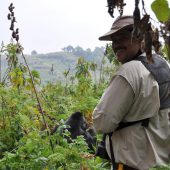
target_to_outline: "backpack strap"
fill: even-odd
[[[110,152],[111,156],[112,170],[116,170],[116,164],[113,150],[112,139],[111,139],[113,132],[112,132],[107,134],[109,137],[109,138]]]
[[[154,63],[150,64],[148,62],[146,56],[139,56],[134,59],[135,60],[141,61],[141,62],[146,68],[153,76],[158,83],[159,87],[159,91],[160,105],[160,110],[165,109],[169,107],[170,107],[170,68],[167,63],[165,59],[164,59],[160,56],[156,54],[153,54],[152,57],[154,61]]]
[[[147,119],[137,120],[139,121],[127,122],[120,122],[117,129],[115,130],[120,130],[129,126],[136,125],[134,124],[141,123],[142,126],[147,127],[148,127],[149,123],[149,118],[145,118]]]
[[[117,127],[116,131],[119,130],[120,130],[126,127],[131,126],[138,123],[141,123],[142,126],[147,127],[148,127],[149,123],[149,118],[147,118],[142,120],[130,122],[120,122],[118,128]],[[117,166],[116,165],[113,149],[112,140],[111,138],[113,133],[113,132],[106,134],[107,136],[108,134],[109,140],[110,152],[111,156],[112,170],[116,170]],[[121,170],[123,169],[123,165],[122,164],[118,164],[118,170],[121,169]]]

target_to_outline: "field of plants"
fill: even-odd
[[[107,45],[105,54],[104,54],[100,66],[93,62],[86,61],[82,56],[78,58],[75,68],[75,74],[71,74],[69,70],[65,70],[63,74],[64,81],[50,82],[42,86],[40,74],[35,70],[31,70],[23,53],[23,49],[19,41],[19,36],[18,31],[14,26],[14,20],[13,5],[9,6],[10,13],[8,14],[8,18],[11,22],[11,28],[13,40],[10,44],[5,45],[1,45],[0,56],[5,56],[9,67],[2,71],[1,62],[1,57],[0,60],[0,169],[3,170],[109,170],[111,166],[110,162],[99,157],[95,157],[93,153],[90,152],[84,138],[80,136],[71,143],[69,143],[57,131],[53,134],[50,133],[56,125],[63,125],[65,120],[73,113],[79,111],[83,113],[89,125],[92,125],[92,121],[91,116],[94,109],[104,91],[108,84],[110,79],[119,65],[119,64],[115,59],[111,49],[111,44]],[[161,167],[159,168],[154,168],[151,170],[168,170],[170,167]],[[167,61],[170,53],[170,50],[164,50]],[[101,139],[101,135],[97,135],[98,143]],[[109,67],[106,63],[106,60],[112,64]],[[20,62],[19,57],[22,57],[24,63]],[[160,18],[167,19],[161,15]],[[99,75],[95,75],[97,71]],[[70,135],[67,131],[66,135]]]
[[[78,137],[73,143],[69,143],[57,132],[52,135],[51,134],[52,129],[57,125],[63,125],[64,121],[69,117],[71,113],[78,111],[82,112],[86,118],[89,124],[92,124],[91,115],[94,108],[97,103],[98,102],[112,75],[118,66],[118,64],[115,60],[110,68],[105,66],[104,59],[110,58],[114,59],[110,52],[111,48],[108,47],[107,57],[104,56],[99,70],[100,72],[99,78],[95,77],[95,73],[98,66],[92,62],[88,62],[82,57],[79,58],[77,62],[75,75],[70,75],[69,71],[65,71],[62,75],[66,78],[64,82],[49,83],[42,86],[40,83],[41,78],[36,70],[30,70],[28,65],[19,62],[18,58],[21,54],[17,44],[11,43],[6,46],[3,46],[3,55],[6,55],[8,66],[3,76],[1,76],[0,95],[0,169],[5,170],[16,170],[20,169],[27,170],[60,170],[77,170],[75,169],[89,170],[110,169],[110,163],[106,160],[96,157],[90,153],[87,144],[82,136]],[[101,138],[100,135],[97,137],[99,142]],[[162,168],[166,170],[170,168]]]
[[[106,169],[110,166],[108,162],[94,157],[94,155],[89,153],[87,145],[81,136],[71,144],[68,144],[57,132],[51,136],[51,130],[57,125],[62,125],[65,119],[72,113],[76,111],[81,111],[91,125],[91,114],[94,108],[102,94],[107,84],[108,74],[106,77],[107,72],[103,68],[98,81],[94,79],[95,72],[97,67],[94,63],[90,63],[86,61],[82,57],[77,60],[76,71],[75,75],[70,75],[67,70],[63,75],[65,78],[65,82],[49,83],[43,86],[40,83],[41,78],[36,70],[30,70],[26,63],[25,65],[19,62],[18,58],[21,54],[16,43],[11,43],[6,46],[3,46],[3,55],[6,55],[8,66],[4,75],[1,75],[0,96],[0,165],[0,169],[36,169],[34,170],[43,169]]]

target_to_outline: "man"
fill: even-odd
[[[132,38],[131,34],[133,29],[133,16],[123,16],[117,18],[113,24],[110,31],[99,38],[101,40],[112,41],[112,48],[117,58],[122,64],[118,71],[117,71],[93,112],[93,121],[96,131],[103,134],[107,134],[113,132],[110,139],[108,135],[106,139],[106,149],[110,158],[115,159],[116,164],[120,163],[124,165],[124,170],[131,169],[147,170],[152,167],[166,165],[170,163],[170,91],[170,70],[165,60],[155,54],[153,56],[154,63],[148,65],[147,61],[146,54],[141,51],[141,41],[136,37]],[[112,153],[115,154],[111,156]]]

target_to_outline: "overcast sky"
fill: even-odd
[[[6,44],[10,42],[11,34],[9,29],[10,25],[10,21],[8,19],[7,21],[8,7],[12,1],[15,7],[14,10],[17,22],[15,25],[15,28],[19,28],[20,41],[24,49],[24,53],[30,54],[32,50],[35,50],[39,53],[44,53],[60,51],[64,47],[71,45],[74,47],[79,46],[83,47],[83,49],[91,48],[93,50],[97,46],[105,46],[106,42],[102,42],[98,40],[98,37],[109,31],[110,28],[114,19],[110,17],[107,11],[107,0],[0,0],[0,41]],[[135,0],[124,0],[129,3],[125,7],[124,14],[133,14]],[[150,9],[150,5],[153,0],[145,0],[145,5],[148,12],[152,17],[155,17]],[[115,10],[115,17],[119,16],[118,15],[117,10]]]

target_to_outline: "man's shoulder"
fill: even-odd
[[[144,65],[143,65],[141,61],[133,60],[131,61],[126,63],[121,66],[118,71],[117,74],[125,74],[129,73],[133,75],[134,74],[138,73],[138,74],[140,73],[141,75],[141,73],[146,71],[147,73],[148,71]]]
[[[140,86],[141,83],[143,83],[143,81],[147,81],[152,77],[151,74],[142,63],[141,61],[134,60],[129,62],[128,62],[122,65],[116,74],[117,75],[122,77],[126,79],[132,87],[134,89],[135,89]]]
[[[128,62],[122,65],[116,74],[126,79],[126,80],[131,86],[135,94],[141,93],[140,92],[141,87],[147,90],[145,87],[147,87],[147,88],[153,85],[153,86],[157,85],[155,84],[155,80],[154,78],[147,68],[143,65],[141,61],[140,61],[135,60]]]
[[[130,68],[130,66],[135,67],[137,67],[142,64],[140,61],[136,60],[131,60],[133,61],[130,61],[122,65],[122,67],[126,67]]]

